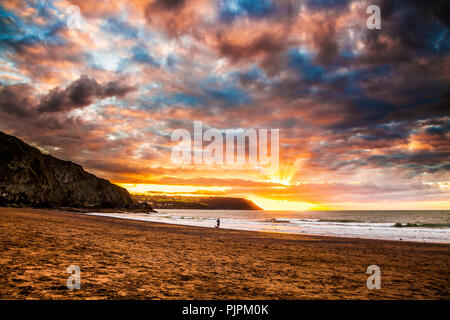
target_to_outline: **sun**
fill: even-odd
[[[292,180],[294,176],[298,170],[298,166],[285,166],[281,168],[275,173],[269,176],[269,178],[264,182],[266,182],[288,186],[292,185]]]

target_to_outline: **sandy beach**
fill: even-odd
[[[353,239],[243,231],[162,224],[94,216],[51,210],[0,208],[0,299],[450,299],[450,245],[393,241]],[[71,265],[79,265],[81,272],[81,290],[70,290],[66,288],[67,268]],[[366,285],[368,265],[378,265],[381,269],[381,290],[369,290]]]

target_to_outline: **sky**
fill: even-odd
[[[18,137],[49,154],[81,164],[86,170],[127,188],[130,192],[246,197],[265,209],[308,210],[450,209],[450,5],[449,1],[279,0],[110,0],[57,0],[39,1],[5,0],[0,2],[0,130]],[[280,169],[272,173],[247,165],[175,164],[171,160],[173,130],[183,128],[193,131],[193,121],[202,121],[205,129],[279,129]],[[367,8],[370,4],[379,5],[381,14],[381,29],[367,29]],[[75,18],[78,9],[81,23]]]

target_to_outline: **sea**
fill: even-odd
[[[158,213],[87,213],[93,215],[145,221],[215,228],[216,220],[220,218],[220,228],[228,229],[283,233],[320,235],[369,239],[378,239],[421,242],[450,243],[450,210],[381,211],[282,211],[238,210],[202,210],[172,209],[158,209]]]

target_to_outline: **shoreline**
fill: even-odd
[[[448,270],[450,263],[450,248],[448,244],[332,237],[316,235],[276,233],[177,225],[97,216],[53,210],[0,208],[1,265],[0,284],[0,299],[292,299],[449,299],[450,276]],[[69,265],[79,265],[81,270],[81,290],[68,290],[66,286],[67,276],[66,270]],[[368,265],[380,265],[382,286],[380,290],[369,290],[366,285]]]
[[[345,238],[350,239],[373,240],[386,241],[407,242],[418,243],[441,244],[445,244],[450,245],[450,240],[446,242],[442,241],[427,241],[425,240],[417,241],[406,239],[407,240],[399,239],[395,239],[368,237],[342,235],[325,234],[305,232],[292,232],[284,231],[262,230],[256,230],[248,228],[247,229],[243,228],[221,227],[219,229],[226,230],[244,231],[255,232],[272,233],[279,234],[304,235],[309,236],[328,237]],[[213,228],[214,230],[214,226],[210,226],[191,224],[173,222],[150,220],[154,215],[143,212],[133,212],[136,214],[146,214],[142,218],[130,217],[132,216],[127,217],[126,215],[131,215],[134,213],[121,213],[85,212],[81,213],[82,214],[94,216],[107,217],[113,218],[146,222],[153,223],[159,223],[172,225],[189,226],[187,227]],[[189,219],[185,219],[182,221],[189,221]],[[165,212],[163,212],[157,212],[161,214]],[[123,214],[123,216],[119,216],[119,214]]]

